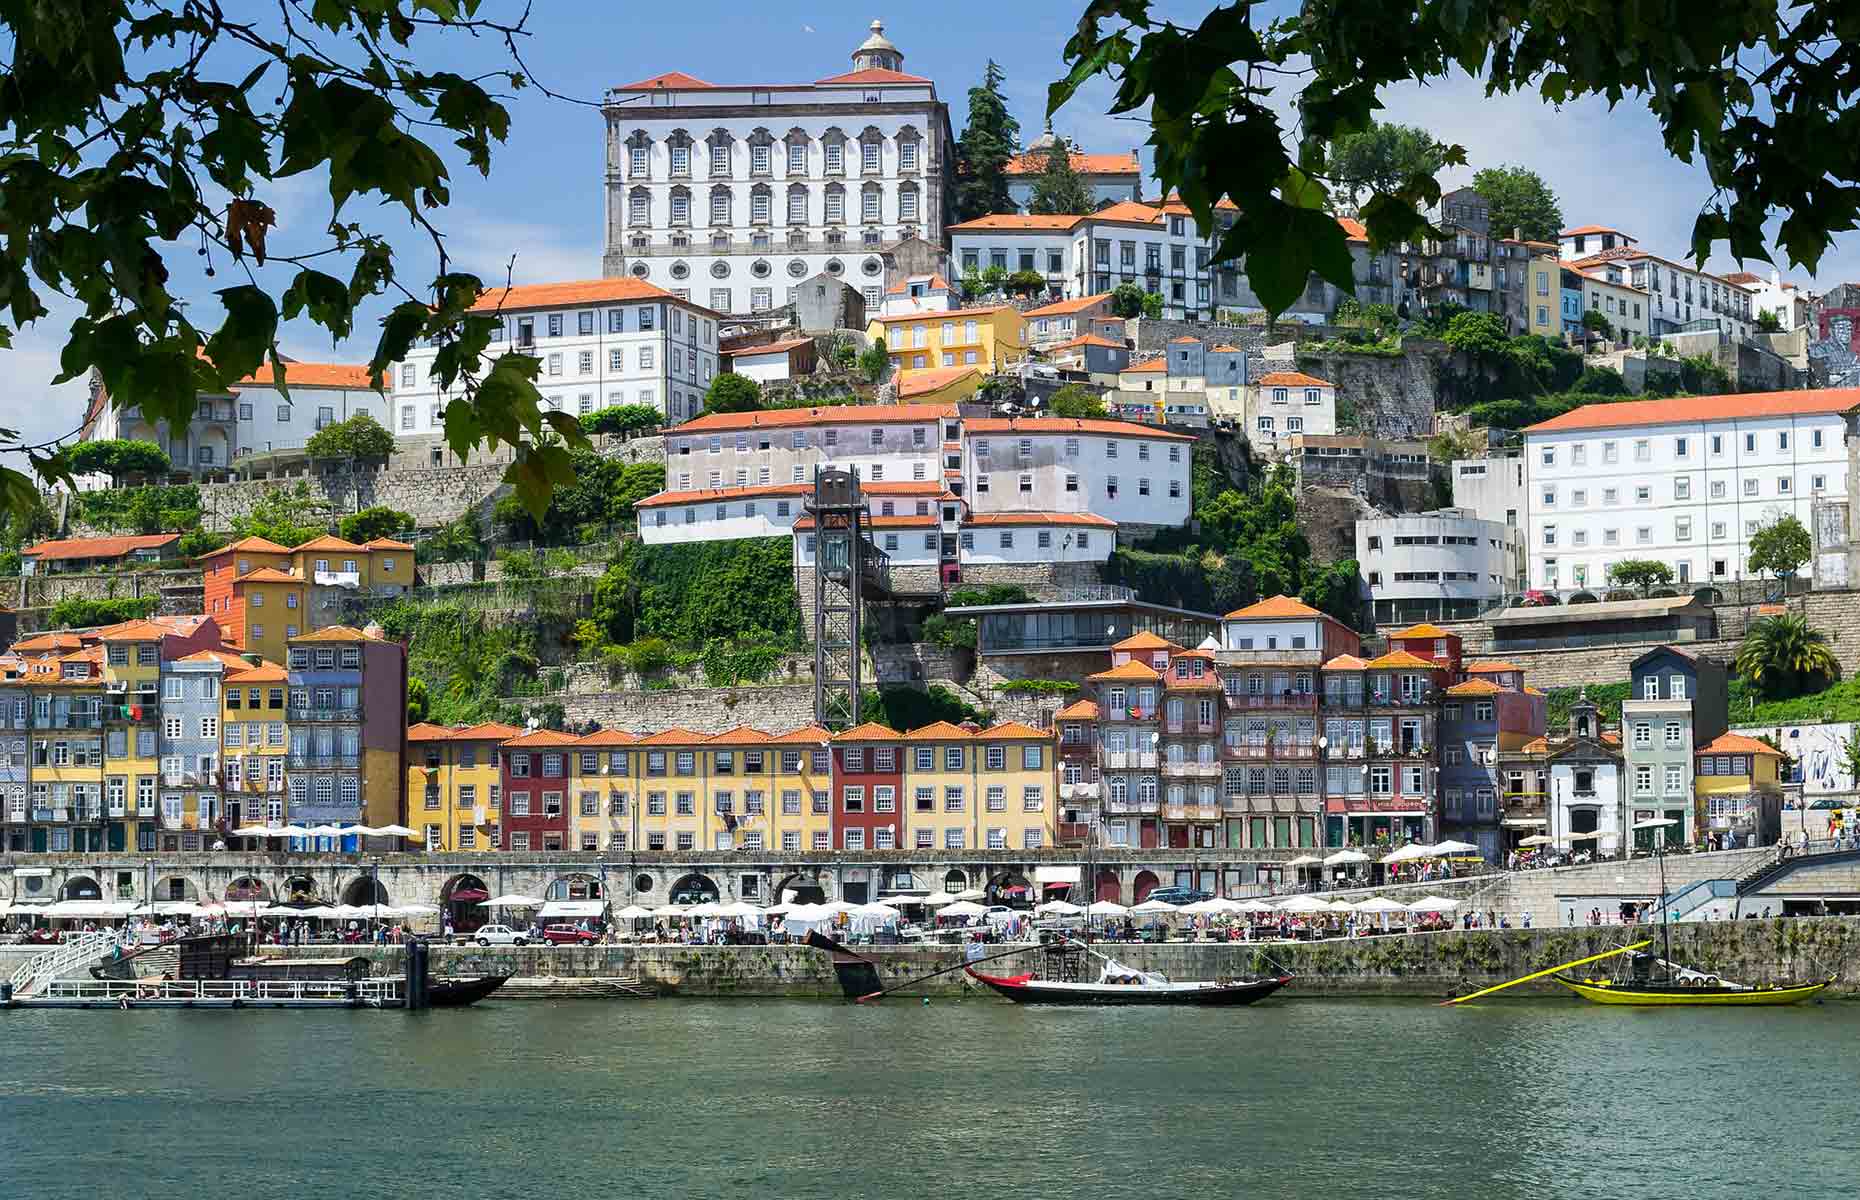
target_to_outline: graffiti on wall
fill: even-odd
[[[1854,733],[1854,722],[1839,723],[1771,726],[1738,727],[1733,731],[1752,737],[1774,736],[1781,747],[1793,757],[1795,763],[1789,782],[1801,782],[1805,794],[1842,793],[1855,791],[1854,775],[1846,769],[1843,745]]]
[[[1860,346],[1856,345],[1856,331],[1860,326],[1860,313],[1846,310],[1829,310],[1822,313],[1819,326],[1819,337],[1808,342],[1806,352],[1810,361],[1811,373],[1824,386],[1832,387],[1851,386],[1860,381]]]

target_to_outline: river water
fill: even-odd
[[[292,1197],[746,1197],[1246,1197],[1715,1198],[1853,1196],[1860,1188],[1860,1159],[1850,1103],[1860,1079],[1860,1007],[1837,1003],[1778,1010],[1638,1011],[1534,1000],[1449,1010],[1422,1003],[1278,999],[1234,1010],[1023,1009],[980,998],[853,1008],[829,1002],[488,1002],[468,1011],[237,1013],[0,1012],[0,1195],[36,1200],[157,1196]]]

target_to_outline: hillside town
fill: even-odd
[[[1857,666],[1852,606],[1859,301],[1749,272],[1715,274],[1634,236],[1631,207],[1536,238],[1500,225],[1475,187],[1444,192],[1429,240],[1380,246],[1345,212],[1356,294],[1316,277],[1291,310],[1269,316],[1241,265],[1217,254],[1232,206],[1201,230],[1186,203],[1148,188],[1136,151],[1073,146],[1049,131],[1016,149],[999,212],[960,213],[949,105],[877,23],[813,84],[721,85],[672,69],[609,90],[603,105],[605,250],[583,278],[495,286],[476,301],[491,349],[533,356],[544,403],[591,434],[576,482],[540,520],[512,502],[499,459],[461,459],[448,443],[437,345],[419,345],[378,379],[360,362],[290,362],[208,395],[185,427],[145,418],[95,379],[82,437],[92,464],[8,549],[18,574],[0,690],[11,733],[0,836],[10,854],[533,854],[724,863],[928,865],[983,854],[997,876],[1107,853],[1140,865],[1126,900],[1169,885],[1259,896],[1307,883],[1300,866],[1380,861],[1403,848],[1456,840],[1480,869],[1683,849],[1743,849],[1838,836],[1860,759],[1845,695],[1750,719],[1781,698],[1822,693]],[[1778,686],[1749,647],[1786,635],[1819,647]],[[1068,177],[1082,211],[1045,211],[1052,174]]]

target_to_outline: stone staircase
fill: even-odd
[[[1575,910],[1575,925],[1583,925],[1589,909],[1600,906],[1608,916],[1610,901],[1633,899],[1652,900],[1661,895],[1660,864],[1650,857],[1505,874],[1503,885],[1492,889],[1483,906],[1510,917],[1514,926],[1521,924],[1523,913],[1530,912],[1535,927],[1571,925],[1570,910]],[[1673,855],[1665,858],[1666,893],[1674,894],[1705,879],[1740,879],[1774,858],[1774,847]]]

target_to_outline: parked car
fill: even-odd
[[[1212,898],[1212,893],[1183,886],[1156,887],[1144,899],[1178,905],[1192,903]]]
[[[988,907],[982,915],[985,922],[990,925],[1006,925],[1016,915],[1015,910],[1005,905],[993,905]]]
[[[515,930],[503,925],[493,924],[480,927],[465,937],[479,946],[484,947],[499,945],[526,946],[531,939],[527,932]]]
[[[542,929],[542,937],[545,942],[554,945],[574,944],[581,945],[591,945],[600,941],[601,934],[568,924],[552,924]]]

